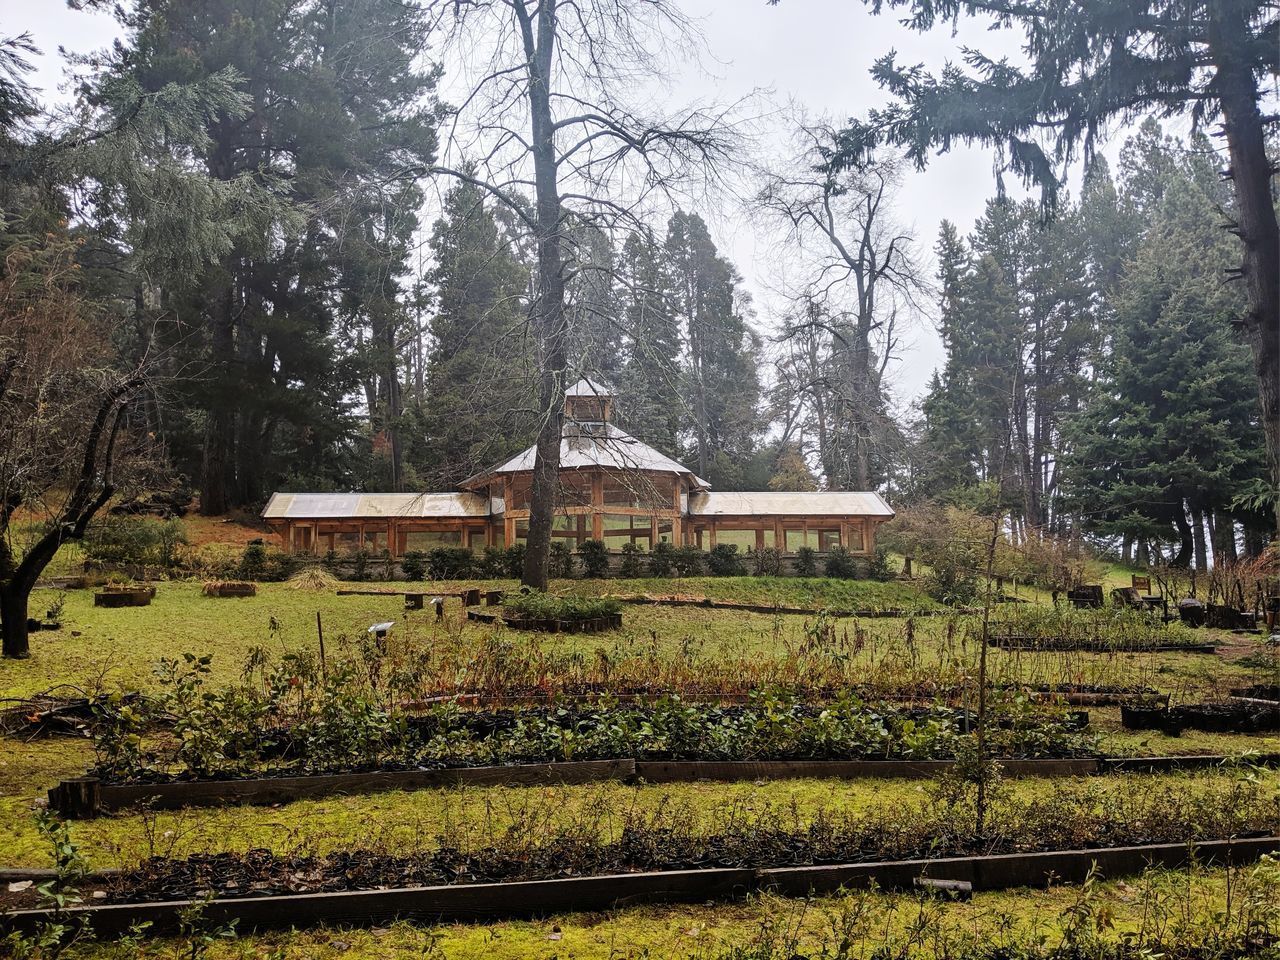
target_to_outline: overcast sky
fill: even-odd
[[[987,31],[979,24],[963,22],[958,37],[948,27],[923,37],[909,32],[891,15],[871,16],[859,0],[785,0],[773,7],[762,0],[685,0],[684,9],[701,23],[710,55],[700,67],[672,80],[674,98],[734,100],[764,88],[773,103],[797,102],[813,115],[827,115],[837,120],[860,114],[885,99],[867,73],[874,59],[895,48],[904,62],[924,62],[935,69],[948,59],[958,58],[961,45],[979,46],[989,54],[1018,56],[1015,34]],[[967,231],[995,189],[990,151],[960,149],[934,160],[927,171],[909,176],[900,197],[897,215],[902,223],[914,228],[923,251],[930,251],[941,219],[949,219]],[[106,46],[117,33],[115,22],[105,14],[70,11],[62,0],[0,0],[0,34],[29,32],[43,54],[33,81],[49,97],[58,97],[64,70],[57,48],[80,53]],[[705,212],[718,245],[733,259],[756,298],[756,326],[766,335],[775,324],[779,306],[771,294],[776,274],[775,235],[758,227],[742,210],[728,208]],[[918,397],[943,354],[929,318],[919,318],[904,340],[895,373],[901,400]]]

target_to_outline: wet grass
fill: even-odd
[[[394,854],[435,850],[443,844],[467,851],[520,838],[520,843],[537,843],[568,835],[613,841],[628,824],[658,824],[698,835],[729,832],[759,824],[801,831],[816,821],[854,817],[898,824],[905,830],[936,809],[939,799],[930,783],[921,780],[804,780],[646,785],[611,782],[573,786],[517,787],[464,787],[326,798],[265,807],[236,807],[167,811],[130,811],[72,825],[72,836],[94,867],[128,866],[150,856],[183,857],[194,853],[241,852],[261,847],[282,855],[323,854],[342,849],[365,849]],[[997,802],[1061,804],[1064,810],[1125,810],[1157,801],[1173,810],[1189,803],[1227,804],[1248,783],[1259,785],[1266,809],[1274,808],[1272,828],[1280,828],[1280,771],[1245,768],[1165,774],[1132,774],[1070,780],[1033,778],[1003,781]],[[48,853],[36,832],[30,793],[20,791],[0,799],[0,833],[7,851],[3,865],[48,866]],[[65,774],[65,756],[40,768],[30,765],[31,775]]]
[[[1197,869],[1153,872],[1143,877],[1094,884],[1086,895],[1077,887],[979,893],[966,903],[926,898],[910,894],[853,893],[798,902],[763,894],[735,904],[642,906],[597,913],[561,915],[534,920],[473,924],[417,925],[404,922],[371,929],[330,928],[245,935],[236,940],[214,939],[206,955],[212,960],[267,958],[274,960],[378,960],[409,956],[448,960],[709,960],[736,946],[752,946],[784,937],[810,956],[834,931],[849,930],[855,956],[890,956],[904,960],[932,960],[967,946],[1060,945],[1068,933],[1098,919],[1087,942],[1101,949],[1152,923],[1153,912],[1167,912],[1166,924],[1189,933],[1218,921],[1229,903],[1238,912],[1242,880],[1247,876],[1255,889],[1269,890],[1271,866],[1232,871]],[[190,941],[162,940],[124,946],[88,945],[68,955],[87,960],[122,960],[135,957],[168,958],[188,955]]]
[[[338,596],[331,592],[299,592],[284,584],[262,584],[255,598],[202,597],[199,582],[163,583],[149,607],[109,609],[92,607],[92,591],[36,591],[32,608],[39,613],[63,596],[63,630],[32,634],[32,657],[23,661],[0,660],[0,697],[25,697],[59,684],[145,690],[156,683],[151,673],[157,659],[187,651],[212,654],[215,680],[235,680],[249,651],[259,646],[274,656],[290,651],[318,649],[317,612],[330,650],[361,637],[373,622],[396,620],[392,637],[409,655],[422,657],[459,646],[480,652],[501,629],[465,621],[456,600],[447,604],[445,622],[437,623],[431,610],[406,612],[398,596]],[[689,608],[626,606],[623,630],[599,635],[548,635],[506,631],[502,643],[518,656],[529,650],[582,665],[642,660],[681,667],[728,662],[793,661],[802,654],[846,670],[913,673],[926,678],[972,672],[979,645],[966,635],[965,622],[945,617],[918,617],[909,629],[903,619],[834,619],[821,630],[814,617]],[[1183,698],[1271,677],[1269,671],[1229,661],[1226,657],[1179,653],[991,652],[991,675],[995,682],[1148,685]],[[822,590],[833,605],[848,601],[846,593],[860,587],[906,589],[903,584],[703,577],[696,586],[708,594],[715,588],[759,601],[773,588]],[[573,581],[575,592],[596,589],[590,582]],[[359,587],[404,589],[404,584],[368,584]],[[610,589],[649,581],[608,581]]]

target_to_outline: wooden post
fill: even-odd
[[[599,541],[603,540],[604,523],[603,513],[604,507],[603,472],[598,470],[591,476],[592,490],[591,496],[592,508],[591,520],[592,532],[592,538]]]
[[[316,618],[319,646],[319,653],[322,678],[327,677],[326,657],[321,614],[318,609],[316,612]]]

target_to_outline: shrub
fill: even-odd
[[[470,576],[474,565],[474,557],[471,551],[464,547],[437,547],[428,552],[426,559],[427,572],[431,579],[441,580],[464,579]]]
[[[767,547],[760,550],[747,552],[752,564],[752,571],[755,576],[781,576],[783,568],[783,556],[781,551],[774,547]]]
[[[931,551],[929,573],[925,580],[926,591],[936,600],[951,605],[966,605],[974,602],[979,592],[979,579],[976,571],[979,563],[978,551],[970,545],[954,542]]]
[[[91,526],[82,546],[86,557],[102,564],[124,564],[146,566],[159,566],[170,571],[183,563],[181,547],[188,543],[183,522],[173,519],[109,517]]]
[[[369,579],[369,574],[368,567],[370,559],[370,554],[365,549],[360,549],[351,555],[352,567],[352,579],[356,581],[364,581]]]
[[[673,545],[666,541],[660,541],[654,545],[649,557],[649,574],[654,577],[671,577],[674,568],[675,550]]]
[[[844,546],[835,546],[828,552],[824,565],[824,571],[827,577],[841,579],[853,579],[857,577],[858,572],[856,560]]]
[[[715,576],[740,576],[746,572],[741,559],[738,554],[738,548],[736,544],[718,544],[706,554],[706,562],[710,573]]]
[[[427,556],[424,551],[407,551],[401,558],[401,568],[406,579],[410,581],[420,581],[425,579],[428,567]]]
[[[245,547],[241,557],[238,570],[240,577],[246,580],[260,580],[265,572],[267,560],[267,553],[265,545],[262,540],[258,539],[249,542]]]
[[[476,561],[478,575],[491,579],[502,578],[506,576],[507,566],[505,549],[494,546],[486,546]]]
[[[515,544],[505,549],[502,553],[503,560],[502,565],[502,574],[509,578],[520,579],[523,575],[526,548],[526,544]]]
[[[620,577],[627,578],[640,578],[643,574],[642,562],[645,550],[638,544],[629,541],[622,546],[622,558],[618,572]]]
[[[675,549],[673,556],[673,564],[677,575],[682,577],[687,576],[697,576],[703,572],[704,553],[695,545],[685,545]]]
[[[896,575],[889,562],[888,553],[884,548],[878,547],[867,563],[867,576],[871,579],[886,582],[894,579]]]
[[[812,577],[816,575],[817,569],[817,554],[813,548],[804,546],[797,549],[794,560],[794,567],[796,575],[802,577]]]
[[[288,579],[307,562],[304,558],[275,548],[269,548],[259,539],[247,544],[234,571],[230,571],[231,576],[236,579],[260,582],[280,582]]]
[[[609,573],[609,554],[606,546],[601,540],[585,540],[579,549],[579,555],[585,577],[594,579],[607,577]]]
[[[549,552],[549,575],[554,578],[567,578],[573,575],[573,552],[566,542],[560,539],[554,539],[550,545]]]

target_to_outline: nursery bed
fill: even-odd
[[[95,937],[119,935],[138,924],[150,923],[149,934],[171,933],[179,927],[183,913],[200,903],[204,921],[216,923],[236,922],[241,930],[338,924],[369,925],[410,918],[432,921],[459,921],[542,916],[560,912],[608,909],[622,905],[739,899],[752,892],[769,891],[786,896],[807,896],[872,885],[882,889],[911,888],[919,877],[953,881],[960,890],[995,890],[1024,886],[1041,887],[1060,882],[1081,882],[1093,869],[1108,879],[1137,874],[1152,866],[1179,868],[1194,858],[1197,863],[1245,864],[1280,849],[1280,836],[1244,839],[926,859],[777,867],[713,867],[534,880],[418,886],[214,898],[193,897],[152,902],[74,906],[57,915],[46,909],[20,909],[0,917],[0,927],[30,933],[44,923],[88,921]]]

